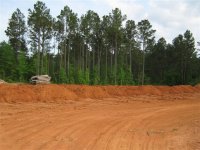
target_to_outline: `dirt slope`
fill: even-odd
[[[165,86],[98,86],[76,85],[52,85],[54,84],[48,85],[20,85],[2,84],[4,85],[0,85],[0,102],[42,102],[54,101],[69,100],[75,100],[89,98],[94,99],[114,97],[122,96],[127,97],[131,97],[137,95],[159,95],[174,94],[191,93],[195,93],[200,92],[200,87],[198,86],[194,86],[194,87],[186,85],[184,86],[171,86],[173,87]]]
[[[0,149],[5,150],[100,150],[200,150],[200,87],[182,86],[171,87],[161,86],[145,86],[141,87],[133,86],[99,86],[53,85],[40,85],[36,86],[28,85],[0,85]]]

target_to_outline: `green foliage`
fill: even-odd
[[[15,80],[15,81],[19,80],[20,82],[25,80],[26,66],[26,56],[25,56],[27,52],[26,42],[25,41],[24,36],[26,32],[25,17],[21,12],[19,9],[16,9],[9,20],[9,22],[6,32],[5,30],[7,37],[8,35],[10,44],[12,47],[14,55],[13,62],[14,60],[15,68],[11,70],[13,74],[11,78],[13,78],[10,80]],[[7,52],[9,52],[9,49],[7,49]],[[7,57],[9,57],[8,55]]]
[[[129,72],[131,71],[126,69],[125,72],[125,83],[123,84],[130,85],[135,85],[135,81],[133,80],[133,76],[131,72]]]
[[[50,41],[52,37],[52,24],[53,20],[51,15],[50,14],[50,9],[48,9],[44,3],[40,1],[37,1],[35,5],[34,3],[34,8],[33,10],[29,9],[28,12],[29,12],[28,21],[29,30],[30,34],[29,35],[30,41],[29,41],[32,47],[33,54],[34,53],[38,55],[37,58],[38,58],[37,63],[37,70],[36,74],[46,74],[48,69],[47,68],[45,65],[45,54],[49,52],[49,47]]]
[[[26,80],[25,81],[26,76],[25,78],[27,70],[26,57],[26,56],[24,52],[21,52],[19,55],[19,63],[17,67],[18,72],[19,76],[19,81],[21,82],[25,82]]]
[[[168,44],[164,38],[161,38],[156,42],[154,37],[155,31],[148,20],[142,20],[137,23],[133,20],[126,20],[126,16],[117,8],[113,9],[110,13],[101,18],[96,12],[89,10],[79,18],[77,14],[72,11],[68,6],[64,6],[57,18],[52,18],[50,11],[42,1],[37,1],[34,5],[33,9],[29,9],[27,18],[28,28],[26,27],[25,18],[19,9],[16,9],[9,20],[6,34],[9,38],[9,43],[3,42],[0,43],[0,78],[12,82],[27,82],[32,75],[47,74],[51,76],[54,83],[85,84],[90,84],[94,85],[99,84],[127,85],[160,84],[172,85],[181,84],[197,84],[200,80],[200,58],[198,58],[195,48],[195,41],[192,33],[188,30],[183,34],[178,35],[173,41],[172,44]],[[28,40],[25,35],[28,30]],[[28,41],[28,47],[26,41]]]
[[[26,44],[24,38],[24,36],[27,30],[25,23],[25,17],[18,8],[14,12],[9,20],[9,23],[6,31],[5,32],[6,34],[9,38],[10,43],[14,50],[15,54],[15,60],[17,64],[18,62],[18,54],[20,51],[27,52]]]
[[[78,70],[76,81],[76,83],[81,84],[87,84],[85,76],[84,71],[80,70]]]
[[[10,45],[5,42],[1,42],[0,45],[0,78],[1,78],[5,80],[14,81],[16,80],[16,75],[15,77],[16,71],[16,65],[15,61],[14,52],[13,48],[10,46],[12,45]]]
[[[142,59],[142,86],[145,82],[145,64],[146,52],[148,52],[150,48],[152,48],[153,43],[154,45],[154,38],[155,38],[154,34],[156,30],[154,30],[153,31],[152,26],[148,20],[143,20],[139,22],[137,27],[138,27],[139,34],[139,38],[142,43],[143,58]]]
[[[90,82],[90,78],[89,69],[86,69],[85,74],[85,84],[89,84]]]
[[[95,67],[92,73],[91,74],[91,84],[94,85],[100,84],[100,78],[98,73],[98,69],[95,65]]]
[[[32,55],[31,57],[27,57],[26,60],[26,70],[25,77],[24,78],[26,82],[28,82],[32,76],[37,75],[35,74],[36,70],[36,57],[35,59],[36,55]]]
[[[59,74],[59,83],[67,83],[67,76],[64,68],[61,68]]]
[[[74,66],[72,65],[70,65],[69,75],[68,78],[68,82],[66,82],[72,84],[76,82],[75,81],[74,75],[75,77]]]
[[[121,66],[118,72],[118,77],[117,75],[118,79],[118,84],[122,85],[126,83],[125,80],[126,80],[125,77],[126,74],[123,68]]]

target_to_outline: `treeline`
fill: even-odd
[[[107,84],[130,85],[157,84],[173,85],[182,84],[195,84],[200,82],[200,59],[197,55],[197,50],[195,50],[195,41],[192,34],[188,29],[186,32],[175,37],[171,44],[167,43],[165,39],[161,37],[157,42],[154,35],[156,31],[152,27],[148,20],[142,20],[137,23],[133,20],[127,20],[126,16],[117,8],[113,10],[107,15],[100,18],[96,12],[90,10],[79,18],[71,9],[66,5],[56,18],[51,17],[50,11],[42,1],[37,1],[33,8],[28,10],[28,18],[26,19],[22,12],[17,8],[11,17],[5,34],[9,37],[9,42],[0,42],[0,78],[12,82],[28,82],[31,76],[35,75],[46,74],[51,75],[53,83],[88,84]]]

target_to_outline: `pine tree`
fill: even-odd
[[[148,20],[143,20],[137,23],[139,24],[137,25],[139,34],[139,40],[141,40],[142,46],[143,55],[142,64],[142,85],[144,84],[145,70],[145,53],[148,49],[148,45],[149,47],[152,41],[153,41],[155,37],[154,36],[155,30],[152,29],[152,26]]]
[[[50,9],[48,9],[44,3],[40,1],[37,1],[35,5],[34,3],[34,8],[33,10],[29,9],[28,23],[29,27],[29,32],[30,42],[33,47],[35,47],[34,51],[37,55],[38,60],[37,61],[37,69],[36,74],[43,74],[48,72],[44,71],[47,69],[44,66],[44,56],[46,56],[49,51],[49,44],[52,37],[52,24],[53,20],[51,15],[50,14]]]
[[[24,37],[27,30],[26,27],[25,21],[25,17],[23,13],[17,8],[14,12],[9,20],[9,23],[6,31],[5,31],[7,36],[9,37],[9,41],[14,51],[15,69],[15,76],[16,80],[17,78],[21,81],[23,80],[24,82],[25,70],[25,63],[26,59],[27,51],[26,43]]]

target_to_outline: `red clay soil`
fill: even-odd
[[[131,86],[97,86],[75,85],[22,85],[4,84],[0,86],[0,150],[200,150],[200,86]]]
[[[54,101],[71,100],[75,100],[89,98],[93,99],[108,98],[121,96],[126,97],[131,97],[137,95],[159,95],[172,94],[191,93],[195,93],[200,92],[200,86],[191,86],[187,85],[175,86],[153,86],[149,85],[145,86],[98,86],[76,85],[58,85],[54,84],[46,85],[30,85],[18,84],[20,85],[14,84],[15,85],[9,84],[1,84],[0,87],[0,102],[43,102]]]

